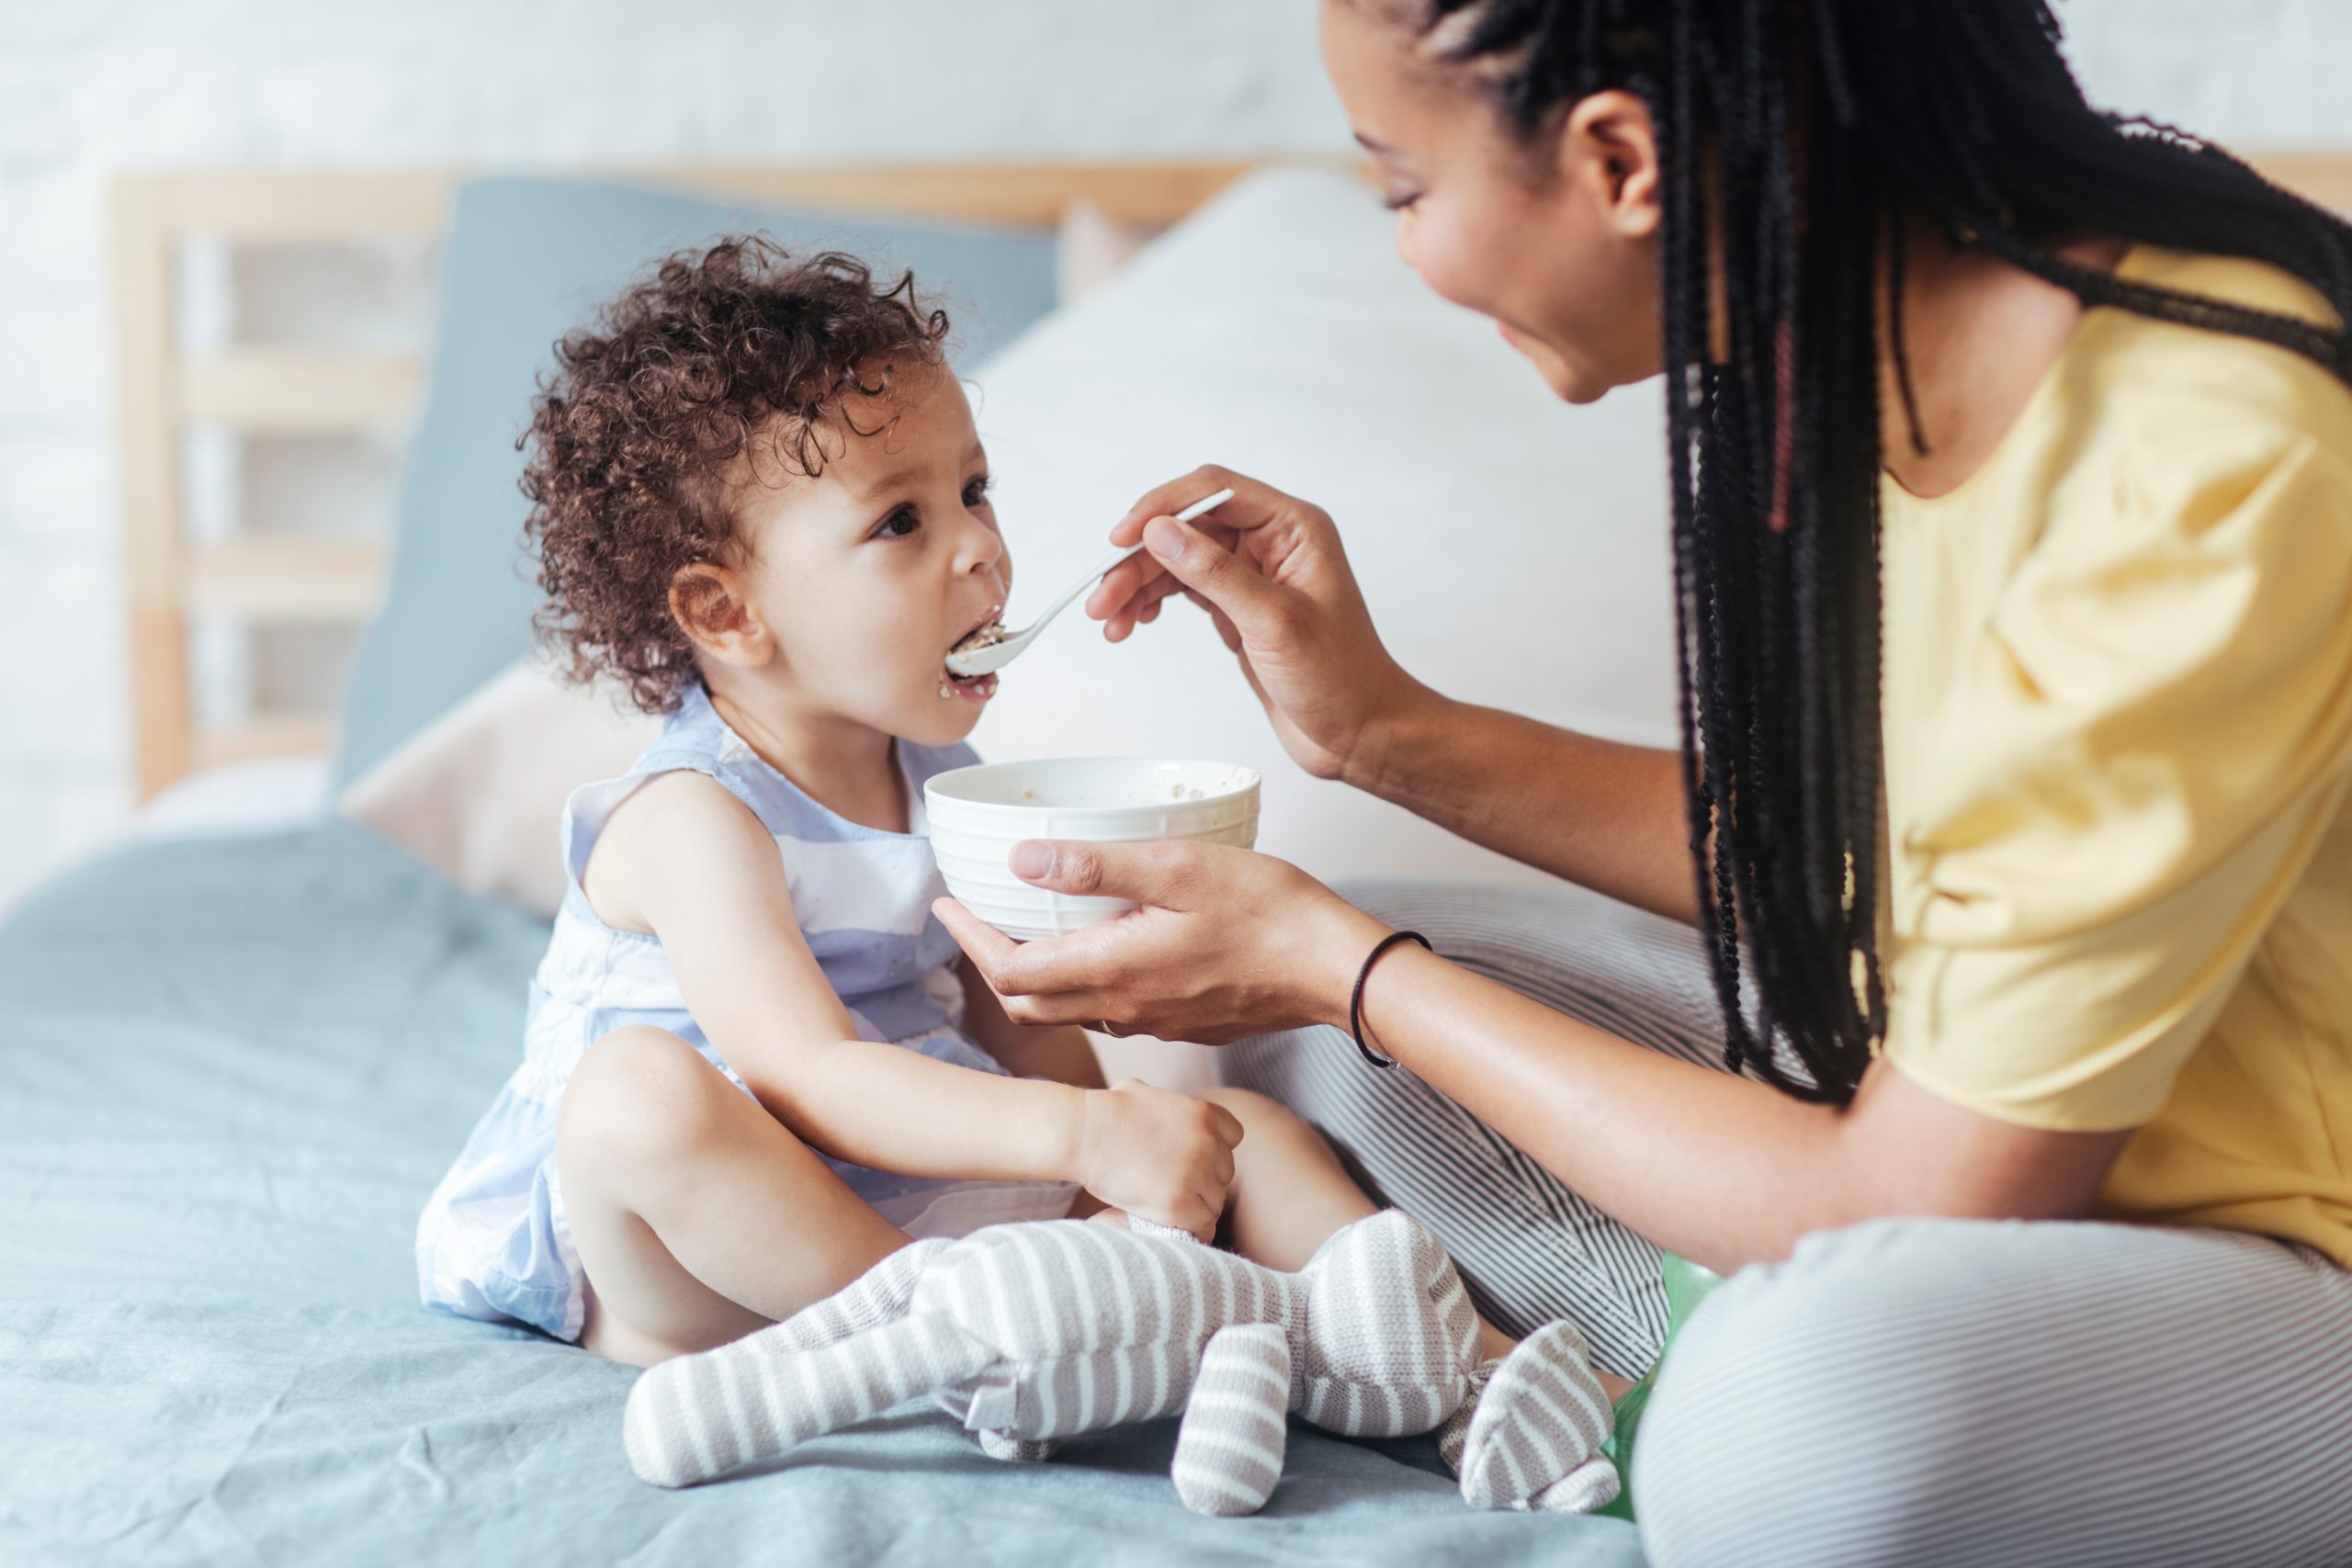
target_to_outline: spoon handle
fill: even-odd
[[[1226,487],[1173,514],[1173,521],[1189,524],[1234,498],[1236,491]],[[1087,580],[1088,584],[1098,581],[1118,566],[1144,553],[1141,546],[1116,552]]]
[[[1033,621],[1031,625],[1041,626],[1055,616],[1081,592],[1092,586],[1118,566],[1143,553],[1141,546],[1116,550],[1096,569],[1083,578]],[[1174,514],[1174,520],[1183,523],[1193,522],[1233,498],[1236,492],[1227,487],[1193,503]]]

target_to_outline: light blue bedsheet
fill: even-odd
[[[547,928],[524,911],[467,897],[362,829],[335,821],[278,835],[136,845],[82,864],[0,919],[0,1563],[756,1562],[779,1565],[1260,1562],[1499,1568],[1639,1562],[1632,1527],[1611,1521],[1473,1513],[1460,1504],[1426,1439],[1363,1447],[1295,1428],[1288,1475],[1261,1517],[1211,1521],[1183,1512],[1166,1477],[1173,1428],[1166,1422],[1074,1446],[1048,1466],[1008,1467],[985,1460],[946,1418],[911,1407],[876,1426],[822,1440],[752,1476],[671,1495],[636,1482],[619,1450],[619,1416],[633,1371],[538,1337],[429,1314],[416,1305],[409,1245],[418,1206],[517,1053],[526,984]]]

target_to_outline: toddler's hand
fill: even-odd
[[[1108,1089],[1086,1092],[1077,1179],[1085,1189],[1105,1203],[1146,1219],[1187,1230],[1204,1242],[1211,1240],[1235,1171],[1232,1150],[1244,1134],[1240,1122],[1222,1106],[1128,1078]]]

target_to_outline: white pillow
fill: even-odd
[[[1409,671],[1445,693],[1621,739],[1667,745],[1676,739],[1663,406],[1655,382],[1580,409],[1560,402],[1486,320],[1442,301],[1396,259],[1389,216],[1366,183],[1343,170],[1276,168],[1248,177],[1151,245],[1098,290],[1047,317],[991,362],[975,401],[1018,575],[1008,623],[1015,625],[1106,552],[1105,531],[1144,490],[1214,460],[1320,503],[1335,516],[1385,642]],[[1288,760],[1205,616],[1180,600],[1116,648],[1074,607],[1012,668],[973,739],[988,758],[1158,752],[1245,762],[1266,773],[1261,846],[1329,879],[1372,873],[1532,878],[1536,874],[1346,786],[1314,780]]]
[[[416,854],[469,892],[506,899],[551,918],[567,885],[560,844],[562,807],[572,788],[625,773],[660,734],[662,719],[636,711],[605,687],[567,687],[536,659],[511,666],[352,783],[338,799],[336,807]]]

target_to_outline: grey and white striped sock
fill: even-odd
[[[948,1237],[934,1237],[915,1241],[886,1257],[842,1290],[815,1303],[767,1331],[767,1344],[812,1350],[905,1316],[908,1302],[926,1263],[950,1244]]]
[[[1195,1512],[1227,1517],[1255,1512],[1266,1503],[1281,1477],[1286,1448],[1286,1416],[1291,1387],[1292,1359],[1286,1334],[1279,1324],[1253,1323],[1225,1326],[1208,1339],[1182,1424],[1172,1466],[1173,1482],[1184,1505]]]
[[[1438,1431],[1436,1437],[1438,1450],[1450,1473],[1459,1477],[1462,1470],[1462,1460],[1472,1419],[1485,1390],[1502,1363],[1502,1358],[1493,1358],[1482,1362],[1468,1374],[1468,1385],[1461,1404]]]
[[[1611,1428],[1611,1403],[1591,1369],[1585,1339],[1564,1319],[1544,1325],[1521,1343],[1495,1370],[1476,1404],[1464,1438],[1459,1472],[1463,1496],[1475,1506],[1583,1513],[1614,1499],[1621,1484],[1615,1468],[1600,1451]]]
[[[995,1353],[942,1314],[907,1316],[812,1349],[802,1349],[790,1340],[787,1322],[707,1352],[676,1357],[648,1369],[631,1388],[624,1417],[623,1448],[639,1478],[663,1487],[688,1486],[786,1450],[810,1438],[872,1416],[917,1393],[930,1392],[986,1368]]]

